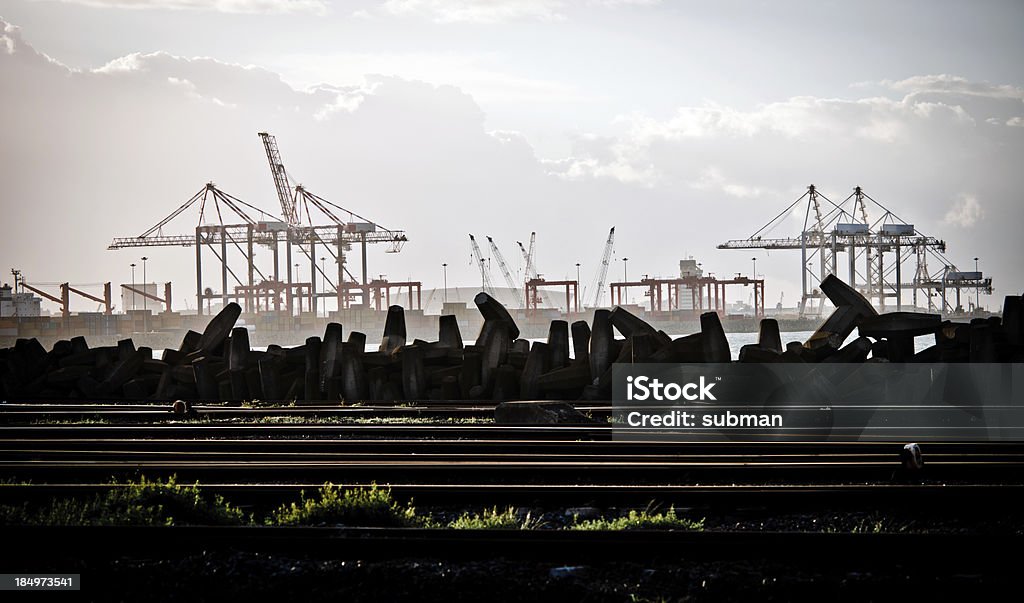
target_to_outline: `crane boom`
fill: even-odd
[[[275,137],[267,132],[260,132],[259,135],[263,142],[283,215],[288,225],[298,225],[299,221],[288,178],[278,148]]]
[[[538,272],[536,264],[536,257],[535,253],[536,249],[536,232],[531,232],[529,247],[527,258],[526,273],[530,279],[534,279],[538,278]]]
[[[596,308],[600,306],[607,280],[607,275],[614,246],[615,227],[611,227],[605,245],[600,265],[595,279],[596,285],[592,307]]]
[[[500,251],[494,242],[492,237],[488,236],[487,237],[492,253],[497,260],[506,282],[513,293],[514,298],[518,306],[523,307],[523,299],[518,286],[515,281]]]
[[[471,243],[473,261],[476,263],[480,271],[483,290],[494,297],[494,291],[486,265],[486,262],[483,257],[480,249],[474,237],[471,233],[469,236]]]

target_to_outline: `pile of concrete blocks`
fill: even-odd
[[[329,323],[322,337],[310,337],[303,345],[286,349],[272,344],[264,352],[250,349],[248,329],[235,326],[241,307],[231,302],[210,322],[202,334],[189,330],[177,349],[166,349],[155,359],[153,350],[124,339],[115,346],[90,348],[83,337],[58,342],[48,352],[34,339],[19,339],[13,348],[0,349],[0,400],[182,400],[194,402],[261,400],[268,401],[337,402],[444,400],[610,400],[613,365],[624,363],[721,363],[734,361],[717,312],[700,315],[701,332],[673,338],[620,307],[595,312],[592,323],[552,320],[546,342],[533,342],[520,338],[520,330],[504,306],[484,292],[473,299],[485,322],[473,344],[464,344],[455,316],[440,316],[437,341],[407,340],[404,311],[400,306],[390,306],[378,351],[366,351],[366,334],[353,331],[345,339],[342,324]],[[820,287],[837,308],[807,341],[783,344],[776,320],[762,319],[757,343],[741,348],[738,362],[1017,362],[1024,361],[1024,326],[1021,296],[1006,296],[1002,317],[976,319],[966,324],[943,321],[939,315],[901,312],[878,314],[864,297],[832,275]],[[933,336],[935,344],[915,354],[914,339],[923,336]],[[859,336],[843,345],[856,328]]]

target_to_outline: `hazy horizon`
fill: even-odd
[[[0,119],[3,189],[0,282],[11,282],[9,269],[20,269],[30,283],[130,283],[130,264],[147,255],[150,282],[174,281],[175,307],[194,307],[194,252],[180,247],[106,251],[111,238],[140,235],[209,182],[273,215],[281,214],[257,131],[275,133],[292,182],[410,237],[399,255],[370,246],[370,275],[440,287],[445,262],[449,287],[479,284],[466,235],[493,236],[513,270],[522,269],[517,245],[537,231],[537,265],[548,279],[574,279],[579,261],[584,286],[592,281],[609,227],[616,226],[616,253],[609,280],[619,280],[627,256],[629,277],[677,275],[679,259],[694,257],[718,277],[750,272],[753,255],[766,281],[766,304],[793,306],[800,297],[799,252],[717,251],[715,244],[751,235],[814,184],[837,203],[859,186],[926,234],[947,241],[947,259],[965,271],[980,267],[996,283],[989,309],[1024,288],[1021,235],[1024,144],[1024,5],[1010,1],[968,6],[951,2],[847,3],[833,2],[660,2],[656,0],[409,0],[330,2],[315,0],[0,0]],[[196,215],[172,221],[164,234],[192,234]],[[797,235],[802,214],[771,234]],[[212,256],[204,280],[220,286]],[[73,298],[71,310],[94,310],[94,303]]]

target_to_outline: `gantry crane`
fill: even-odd
[[[481,285],[484,291],[490,295],[495,296],[495,292],[491,282],[485,259],[483,258],[482,253],[474,237],[471,233],[469,236],[471,243],[472,261],[476,264],[480,271],[481,277]]]
[[[867,194],[858,186],[842,203],[836,204],[810,184],[806,192],[784,210],[746,239],[730,240],[718,245],[719,249],[801,250],[802,295],[800,305],[801,316],[808,314],[808,301],[817,300],[815,311],[820,314],[824,297],[818,285],[828,274],[839,275],[838,258],[841,253],[847,253],[849,284],[855,287],[883,311],[889,298],[895,298],[897,311],[903,308],[903,290],[911,290],[913,307],[918,305],[918,293],[923,291],[929,311],[936,305],[932,298],[936,293],[940,296],[940,312],[958,312],[960,289],[976,289],[990,294],[992,290],[992,279],[984,277],[980,272],[962,272],[942,255],[947,250],[945,241],[925,235]],[[768,238],[764,236],[781,223],[803,199],[807,200],[803,228],[798,237]],[[902,264],[912,257],[916,265],[913,278],[907,282],[902,279]],[[866,205],[868,201],[882,210],[881,217],[869,223]],[[928,255],[936,258],[942,267],[938,272],[930,273],[927,264]],[[958,299],[956,308],[947,301],[948,290],[955,290]],[[822,199],[831,207],[822,212]],[[863,264],[863,272],[858,267],[858,263]]]
[[[611,257],[614,247],[615,227],[612,227],[609,232],[602,255],[601,262],[595,275],[594,283],[591,286],[594,293],[593,302],[591,307],[596,308],[600,307],[601,302],[606,284],[608,271]]]
[[[196,291],[199,314],[203,313],[204,300],[219,299],[225,304],[231,300],[244,301],[245,312],[258,311],[265,300],[263,308],[281,310],[281,295],[284,294],[284,310],[293,311],[293,302],[309,297],[309,309],[315,311],[318,298],[337,296],[339,308],[347,306],[354,291],[361,295],[364,305],[370,306],[369,296],[374,287],[368,280],[366,260],[366,244],[384,243],[389,246],[388,252],[398,252],[408,239],[403,231],[387,229],[296,185],[293,196],[275,138],[263,131],[260,137],[266,151],[283,217],[275,216],[222,191],[210,182],[173,212],[139,236],[115,238],[107,249],[166,246],[196,247]],[[202,251],[205,245],[221,264],[221,290],[219,294],[203,287]],[[199,208],[198,222],[193,235],[163,235],[163,228],[187,210],[195,206]],[[345,267],[345,252],[354,243],[360,244],[362,253],[362,283],[345,281],[345,274],[357,281]],[[273,252],[272,274],[264,274],[255,263],[254,245],[264,245]],[[299,283],[298,276],[293,274],[292,250],[293,246],[308,259],[310,279]],[[338,266],[337,283],[327,273],[317,260],[317,246],[322,246]],[[240,278],[228,263],[229,248],[235,248],[247,262],[247,278]],[[332,223],[327,225],[314,224],[312,210],[317,210]],[[280,247],[285,246],[285,276],[280,275]],[[225,223],[224,213],[233,214],[233,223]],[[229,276],[235,281],[233,291],[229,289]],[[318,283],[324,285],[324,291],[317,292]],[[349,214],[346,221],[337,212]]]
[[[523,307],[523,299],[519,291],[519,285],[517,285],[500,251],[494,242],[492,237],[486,236],[494,257],[497,261],[500,269],[509,287],[512,291],[517,306]]]
[[[308,237],[301,231],[312,227],[313,208],[340,229],[337,235],[339,239],[349,238],[348,243],[357,242],[361,245],[362,273],[361,285],[364,298],[369,282],[368,277],[366,243],[389,243],[388,253],[399,253],[407,239],[402,231],[392,231],[309,191],[302,184],[295,186],[292,194],[288,177],[274,136],[262,131],[259,135],[263,142],[279,201],[289,229],[300,231],[299,242],[305,242],[313,237]],[[338,267],[337,285],[315,264],[316,250],[307,251],[300,247],[310,260],[313,273],[319,271],[324,281],[337,289],[340,300],[347,301],[349,296],[347,290],[343,296],[342,289],[359,289],[358,285],[345,283],[345,273],[354,281],[358,282],[345,265],[344,253],[349,247],[346,243],[335,253],[327,247]],[[334,211],[348,213],[348,220],[341,219]],[[302,226],[303,209],[307,224]],[[384,236],[374,236],[380,231]],[[363,222],[355,222],[356,217]]]

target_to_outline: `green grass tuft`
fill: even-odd
[[[300,502],[280,506],[265,522],[269,525],[341,525],[361,527],[422,527],[428,524],[428,520],[417,516],[415,510],[411,505],[401,506],[391,496],[390,490],[376,487],[343,490],[329,482],[319,489],[319,497],[310,498],[302,491]]]
[[[211,497],[203,494],[197,485],[180,485],[172,475],[167,481],[149,480],[142,476],[138,482],[130,481],[124,485],[115,485],[106,492],[89,499],[64,498],[52,500],[48,505],[32,510],[26,505],[19,506],[7,505],[0,506],[0,525],[98,525],[242,525],[250,522],[250,518],[228,503],[219,495]]]
[[[674,507],[670,507],[665,513],[652,513],[646,510],[642,511],[631,510],[628,515],[610,519],[600,519],[580,521],[574,518],[574,523],[570,528],[576,530],[628,530],[641,529],[664,530],[681,530],[704,531],[704,519],[697,521],[677,516]]]
[[[489,530],[496,529],[522,530],[537,529],[541,523],[528,514],[521,519],[517,518],[514,509],[510,507],[500,513],[495,506],[491,509],[486,509],[480,514],[465,513],[450,522],[447,527],[453,529]]]

